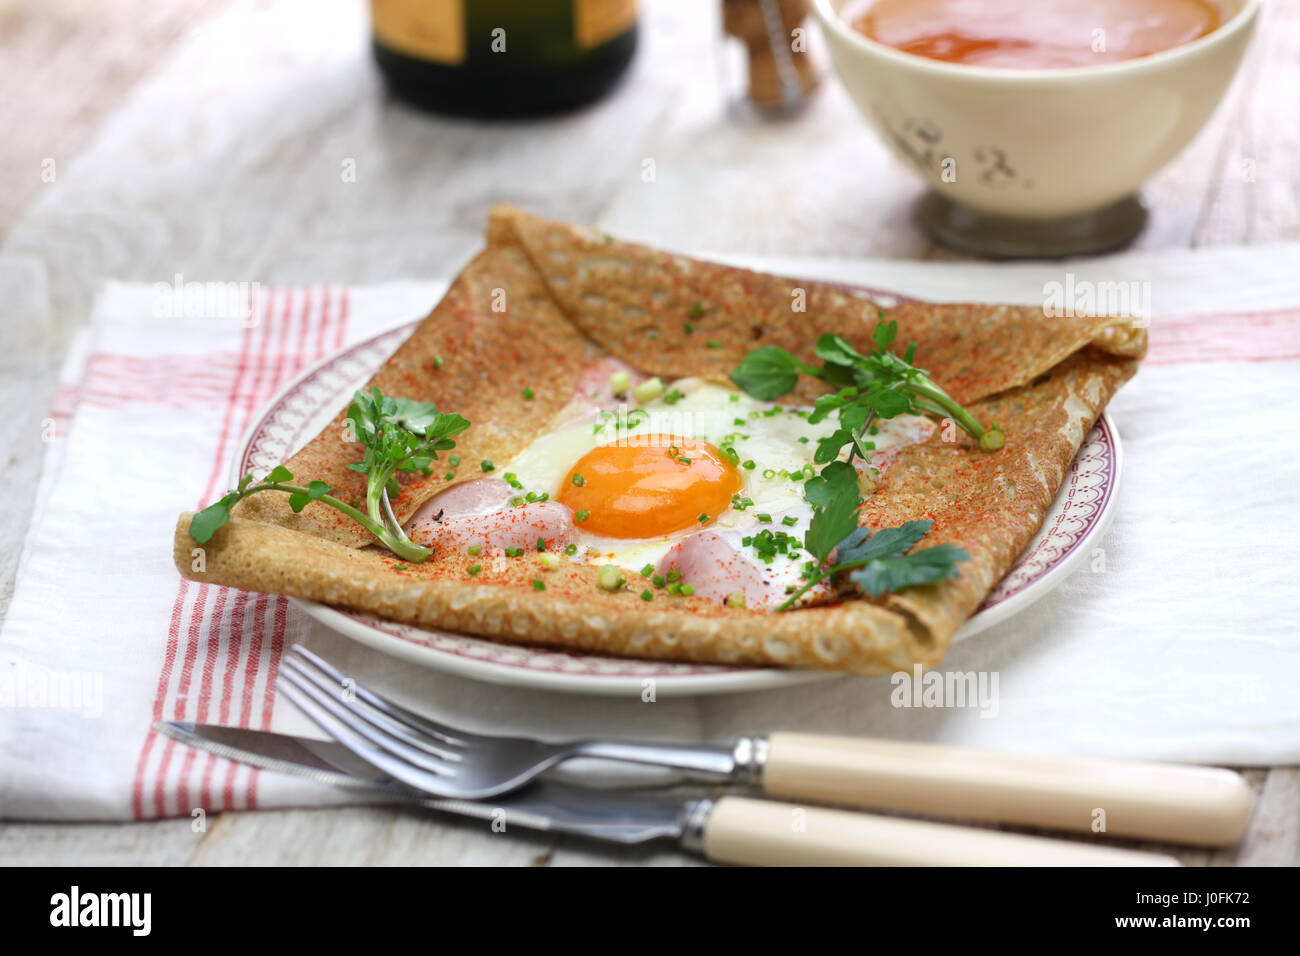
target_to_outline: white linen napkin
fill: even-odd
[[[303,733],[315,731],[272,691],[280,653],[300,641],[410,706],[473,728],[559,737],[600,735],[717,741],[742,732],[800,729],[1019,750],[1262,765],[1293,763],[1300,757],[1300,550],[1300,442],[1289,390],[1300,383],[1300,246],[1118,256],[1075,263],[1010,265],[751,259],[742,263],[782,273],[856,283],[931,299],[1041,303],[1052,288],[1111,292],[1099,283],[1132,282],[1153,315],[1150,359],[1110,406],[1127,459],[1117,513],[1100,551],[1056,591],[1006,622],[954,647],[939,670],[996,676],[997,697],[976,708],[897,707],[890,678],[850,678],[765,692],[691,699],[593,698],[493,686],[429,671],[353,644],[309,620],[285,599],[182,582],[171,564],[171,535],[176,513],[211,501],[227,487],[231,456],[258,411],[301,370],[342,347],[427,312],[446,283],[414,282],[350,288],[190,289],[108,283],[64,367],[38,499],[0,644],[0,817],[119,820],[193,814],[201,810],[342,802],[330,789],[197,754],[149,732],[155,718],[194,719]]]

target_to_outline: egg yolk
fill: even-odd
[[[736,468],[709,443],[667,435],[638,436],[633,443],[599,446],[582,457],[569,472],[555,498],[575,511],[589,513],[580,525],[583,530],[598,535],[623,539],[660,537],[711,523],[730,505],[732,496],[742,488],[742,480]]]

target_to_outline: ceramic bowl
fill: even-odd
[[[1134,195],[1139,186],[1187,146],[1221,100],[1242,61],[1262,0],[1217,0],[1225,20],[1217,30],[1193,42],[1146,57],[1090,67],[1046,70],[1019,70],[952,64],[902,52],[855,32],[840,14],[854,0],[813,0],[839,77],[864,117],[893,151],[929,183],[936,194],[977,213],[1015,220],[1050,220],[1090,213]]]

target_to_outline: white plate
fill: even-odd
[[[347,637],[413,663],[487,682],[563,692],[608,695],[639,693],[648,681],[654,681],[656,695],[671,696],[747,691],[795,685],[837,676],[820,672],[659,662],[580,654],[498,642],[468,635],[409,626],[305,600],[293,599],[312,617]],[[961,641],[1012,616],[1060,585],[1104,531],[1111,518],[1122,465],[1120,441],[1109,417],[1103,414],[1082,445],[1040,531],[1010,571],[954,637]],[[232,484],[248,472],[263,474],[284,461],[316,435],[408,335],[416,323],[407,323],[342,351],[302,374],[273,400],[240,444],[233,464]]]

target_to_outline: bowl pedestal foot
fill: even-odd
[[[1048,220],[1011,219],[989,215],[958,204],[936,192],[929,192],[918,202],[915,212],[919,224],[933,240],[957,251],[982,258],[1003,259],[1044,259],[1097,254],[1118,250],[1128,245],[1144,228],[1149,214],[1137,195],[1132,195],[1100,209],[1074,216]]]

